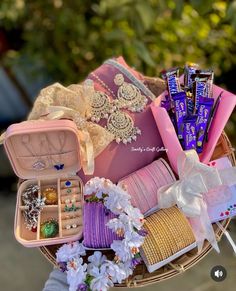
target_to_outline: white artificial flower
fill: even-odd
[[[123,213],[121,213],[120,217],[119,215],[119,220],[123,223],[125,232],[132,232],[134,230],[133,227],[132,220],[127,214]]]
[[[84,189],[84,193],[85,195],[89,195],[93,193],[96,188],[98,177],[93,177],[95,178],[91,179],[85,184]]]
[[[132,224],[136,229],[140,230],[142,227],[144,223],[144,217],[140,210],[137,208],[135,208],[131,205],[127,205],[125,209],[125,211],[129,217],[132,222]]]
[[[107,257],[100,252],[99,251],[95,251],[93,255],[87,258],[90,263],[88,265],[88,274],[94,277],[97,277],[105,273],[105,268],[104,270],[103,264],[107,259]]]
[[[133,274],[133,270],[131,266],[131,264],[132,260],[129,260],[123,263],[123,262],[118,263],[118,265],[125,273],[126,278],[127,278],[131,275]]]
[[[78,242],[74,242],[72,243],[64,244],[57,252],[56,254],[57,262],[66,262],[69,260],[70,260],[75,257],[81,256],[86,254],[84,246],[80,243]]]
[[[126,213],[121,213],[118,218],[114,218],[110,220],[109,221],[106,225],[112,230],[114,231],[112,232],[117,232],[117,230],[122,229],[125,231],[123,232],[132,231],[133,229],[132,222],[128,215],[124,214]]]
[[[125,235],[125,239],[123,240],[127,246],[131,249],[134,248],[138,248],[144,243],[145,237],[144,237],[140,235],[136,232],[127,232]]]
[[[113,244],[112,242],[111,247],[114,251],[116,255],[117,256],[118,256],[121,261],[125,262],[132,259],[133,258],[135,253],[132,252],[132,249],[135,248],[138,250],[138,249],[143,243],[145,238],[137,233],[135,232],[126,232],[125,234],[125,238],[121,241],[113,241]]]
[[[103,263],[100,267],[94,266],[91,262],[88,266],[88,274],[94,277],[91,282],[90,284],[90,288],[95,291],[99,291],[101,290],[105,291],[109,289],[109,287],[113,287],[113,283],[109,277],[109,276],[106,271],[106,266],[104,262]],[[89,268],[90,266],[90,270]]]
[[[125,191],[121,189],[122,191],[123,192],[118,192],[116,188],[115,190],[117,191],[113,191],[109,192],[109,196],[105,197],[104,201],[104,205],[115,214],[119,214],[123,212],[123,209],[128,205],[126,204],[130,204],[130,197]]]
[[[90,263],[89,265],[88,263],[87,270],[89,275],[94,277],[98,277],[100,274],[100,268],[96,266],[94,266],[94,265]]]
[[[113,283],[120,283],[127,278],[126,273],[126,272],[122,267],[122,265],[119,265],[112,261],[106,261],[105,265],[106,269],[106,272]]]
[[[94,254],[88,257],[88,261],[94,265],[94,266],[99,267],[102,265],[105,260],[107,260],[107,257],[105,255],[101,255],[103,254],[99,251],[95,251]]]
[[[114,251],[116,255],[120,260],[124,262],[132,259],[133,257],[133,255],[128,244],[127,243],[125,239],[121,241],[116,240],[115,239],[111,245],[111,247]]]
[[[119,229],[123,228],[124,225],[123,224],[118,218],[112,218],[114,219],[110,219],[107,223],[106,226],[107,226],[114,232],[115,232]]]
[[[84,188],[84,194],[87,195],[95,194],[97,198],[101,199],[104,193],[106,194],[106,193],[110,191],[111,186],[113,185],[111,181],[107,179],[103,178],[95,177],[93,178],[87,182]]]
[[[87,275],[86,269],[87,271],[87,264],[83,264],[83,259],[81,258],[77,259],[74,259],[68,262],[67,265],[67,282],[69,285],[69,291],[77,291],[78,287],[78,285],[84,283],[85,280]]]
[[[87,182],[84,188],[84,194],[86,195],[95,194],[99,199],[103,198],[103,194],[108,194],[108,196],[104,198],[104,205],[115,214],[120,214],[127,205],[130,205],[130,196],[123,188],[112,183],[109,179],[95,177],[93,178]]]
[[[113,282],[107,277],[109,276],[100,276],[98,277],[97,277],[93,279],[92,280],[90,284],[90,287],[92,291],[107,291],[109,288],[114,286]]]

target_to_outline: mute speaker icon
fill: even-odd
[[[222,266],[216,266],[212,268],[211,273],[211,277],[214,281],[218,282],[221,282],[225,280],[227,276],[227,272],[225,268]]]
[[[223,276],[223,271],[218,270],[216,272],[215,270],[215,275],[218,279],[219,278]]]

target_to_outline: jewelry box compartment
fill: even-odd
[[[82,237],[83,227],[83,223],[82,219],[83,215],[83,184],[81,180],[78,176],[73,176],[67,179],[58,177],[38,180],[34,179],[28,180],[23,182],[18,190],[15,219],[15,236],[18,241],[25,246],[32,247],[62,243],[72,240],[77,240]]]

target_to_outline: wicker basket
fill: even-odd
[[[196,264],[208,254],[212,249],[211,245],[206,240],[202,250],[198,255],[196,248],[193,250],[183,255],[177,259],[168,264],[152,273],[148,273],[146,266],[143,264],[139,265],[135,270],[133,276],[121,284],[118,284],[114,287],[142,287],[168,279],[174,276],[182,273]],[[229,157],[233,165],[235,165],[235,158],[234,151],[228,138],[226,134],[223,132],[217,144],[213,154],[212,159],[221,158],[219,157],[227,156]],[[147,77],[145,81],[146,84],[154,93],[157,97],[165,89],[165,85],[161,79],[155,78],[149,78]],[[41,247],[40,250],[43,255],[55,266],[57,266],[56,261],[55,254],[58,249],[61,245],[52,245],[54,246]],[[217,240],[219,241],[222,237],[223,233],[219,227],[215,224],[213,225]],[[224,229],[226,229],[231,219],[227,219],[220,222]],[[112,251],[105,251],[104,254],[106,254],[108,258],[113,256]],[[93,253],[91,252],[87,252],[87,257]]]

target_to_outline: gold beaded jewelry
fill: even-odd
[[[194,234],[193,233],[189,222],[183,213],[176,207],[173,208],[175,209],[170,208],[169,207],[170,211],[167,211],[167,209],[164,210],[167,215],[168,215],[171,220],[174,215],[177,224],[179,220],[183,220],[186,222],[182,224],[182,231],[179,233],[178,228],[177,230],[178,232],[182,238],[188,245],[192,244],[195,240]],[[178,211],[175,210],[177,209]]]
[[[169,237],[171,240],[171,244],[172,254],[174,254],[179,251],[181,246],[182,246],[182,238],[179,233],[177,229],[176,228],[176,223],[170,223],[170,221],[169,217],[166,216],[164,211],[163,211],[160,216],[160,220],[162,224],[163,223],[166,228],[168,232]],[[178,243],[181,242],[181,244]]]
[[[151,216],[150,219],[152,226],[153,230],[158,224],[159,230],[159,240],[160,238],[162,243],[161,245],[163,252],[163,258],[165,259],[171,256],[173,247],[172,245],[173,243],[170,237],[169,238],[168,230],[162,220],[157,216],[155,217]]]
[[[148,263],[149,264],[151,265],[155,263],[155,259],[157,259],[160,261],[162,261],[164,259],[162,255],[163,252],[162,252],[160,248],[161,244],[158,244],[156,241],[155,237],[155,233],[152,232],[152,229],[147,221],[146,220],[144,227],[148,232],[148,236],[145,239],[145,241],[148,240],[142,247],[141,249],[142,251],[145,255],[145,257]]]
[[[171,235],[171,231],[168,227],[165,222],[161,217],[157,217],[156,221],[154,222],[158,223],[161,231],[160,235],[162,235],[165,242],[165,248],[167,249],[165,259],[177,252],[177,250],[174,239],[173,240],[173,235]]]
[[[163,233],[163,230],[161,226],[157,228],[155,226],[157,222],[155,218],[154,219],[152,222],[152,217],[149,217],[147,224],[149,225],[149,233],[151,233],[153,237],[153,240],[150,241],[150,243],[153,247],[154,252],[151,254],[149,260],[153,261],[153,258],[158,257],[161,261],[163,260],[170,255],[166,247],[166,243],[162,231]],[[157,248],[158,245],[158,249]]]
[[[58,200],[58,197],[56,188],[52,187],[49,187],[45,189],[42,192],[42,197],[45,198],[45,204],[48,205],[53,205],[57,204]]]
[[[190,225],[187,219],[181,211],[175,206],[167,209],[162,209],[153,214],[146,218],[144,226],[148,233],[142,246],[141,251],[148,265],[153,265],[164,260],[193,243],[195,242],[195,238]]]

